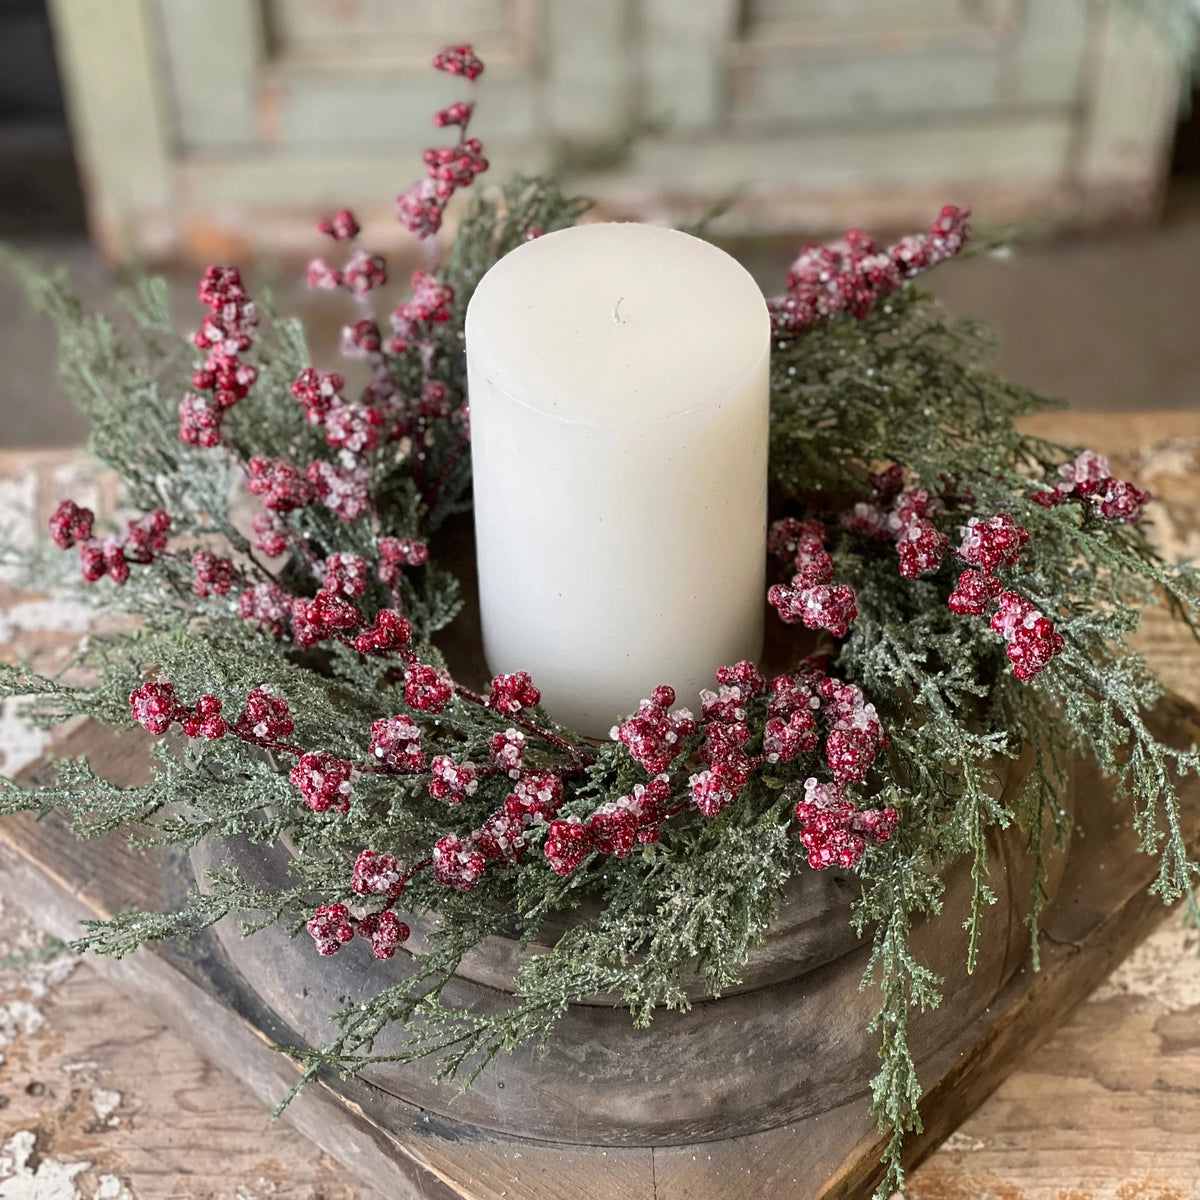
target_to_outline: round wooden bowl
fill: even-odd
[[[376,1090],[450,1121],[523,1138],[604,1146],[643,1146],[688,1143],[746,1134],[812,1116],[866,1095],[878,1067],[878,1036],[867,1031],[880,999],[873,989],[859,990],[869,951],[850,926],[850,909],[858,884],[851,873],[802,871],[786,888],[766,943],[752,952],[739,983],[719,998],[707,997],[697,977],[689,985],[690,1011],[660,1011],[647,1029],[634,1029],[629,1012],[609,997],[596,996],[569,1007],[546,1048],[525,1047],[495,1060],[468,1090],[432,1083],[429,1062],[371,1064],[360,1073]],[[974,894],[969,862],[960,861],[946,870],[943,910],[937,920],[916,925],[910,943],[919,960],[945,979],[942,1007],[911,1016],[909,1042],[918,1060],[953,1038],[983,1012],[1027,956],[1030,935],[1025,920],[1033,887],[1033,864],[1016,829],[990,838],[991,885],[998,901],[985,913],[976,971],[966,974],[967,935],[963,927]],[[226,955],[261,1001],[308,1046],[324,1045],[337,1033],[328,1016],[408,977],[426,945],[430,926],[407,917],[415,934],[390,962],[377,962],[360,938],[331,959],[318,959],[307,937],[293,938],[276,925],[243,939],[234,921],[222,921],[215,930]],[[491,937],[469,954],[444,994],[447,1003],[479,1013],[501,1012],[512,1003],[512,981],[518,966],[547,945],[520,946],[513,938]],[[191,865],[202,888],[209,871],[234,865],[252,882],[272,890],[289,885],[290,850],[282,844],[262,846],[241,838],[195,848]],[[443,646],[458,679],[482,675],[472,580],[464,570],[468,610],[456,625],[464,631]],[[1004,763],[1004,802],[1014,802],[1028,772],[1027,759]],[[385,1030],[373,1049],[377,1055],[403,1052],[403,1030]],[[1047,890],[1055,893],[1065,859],[1064,846],[1049,852]],[[562,931],[548,928],[542,935],[548,944]]]

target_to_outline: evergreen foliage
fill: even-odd
[[[856,589],[858,617],[832,651],[835,671],[873,701],[891,741],[858,794],[900,813],[896,835],[861,858],[854,924],[873,947],[865,985],[878,989],[880,1065],[872,1100],[882,1128],[892,1132],[881,1196],[902,1185],[900,1139],[919,1124],[920,1086],[906,1037],[910,1012],[938,1004],[942,982],[908,950],[912,925],[938,913],[945,868],[966,855],[975,881],[969,968],[993,897],[988,831],[1019,824],[1039,865],[1045,837],[1066,821],[1059,799],[1072,754],[1090,755],[1117,780],[1147,852],[1160,856],[1155,890],[1167,903],[1192,894],[1197,874],[1180,829],[1176,780],[1200,769],[1200,754],[1163,745],[1143,721],[1163,691],[1127,640],[1145,606],[1165,599],[1182,619],[1195,622],[1200,591],[1195,573],[1160,562],[1139,527],[1102,521],[1085,503],[1044,507],[1031,498],[1076,452],[1022,433],[1013,422],[1047,403],[989,368],[987,336],[973,323],[949,320],[930,296],[909,282],[861,320],[842,315],[775,350],[772,374],[772,480],[786,511],[827,519],[837,578]],[[493,1055],[549,1036],[568,1005],[597,992],[615,992],[641,1026],[660,1008],[686,1008],[685,978],[697,970],[714,996],[736,983],[749,951],[763,942],[787,879],[808,867],[791,816],[802,782],[822,767],[810,752],[755,773],[737,800],[711,819],[688,807],[624,859],[595,855],[569,876],[555,875],[535,845],[519,864],[488,871],[473,891],[452,890],[419,873],[407,886],[403,908],[441,917],[412,978],[343,1013],[331,1045],[299,1051],[313,1072],[331,1064],[348,1072],[373,1059],[375,1035],[396,1022],[410,1033],[403,1059],[430,1058],[439,1077],[467,1084]],[[155,749],[153,782],[130,789],[104,782],[82,761],[62,761],[49,787],[0,792],[0,812],[64,810],[82,837],[128,826],[138,842],[187,846],[240,833],[265,843],[287,835],[297,854],[291,887],[270,895],[232,874],[209,879],[178,914],[128,913],[92,926],[75,945],[119,956],[143,941],[194,933],[231,912],[258,926],[282,921],[299,932],[317,904],[362,903],[349,884],[356,857],[367,846],[415,863],[447,831],[469,832],[499,806],[512,781],[490,776],[456,809],[429,798],[427,775],[363,774],[345,815],[306,808],[279,755],[231,737],[206,742],[167,735]],[[175,415],[196,351],[173,330],[161,281],[143,280],[124,298],[136,336],[121,339],[109,319],[83,312],[61,279],[29,277],[38,303],[59,327],[63,382],[92,423],[92,452],[121,476],[131,508],[166,508],[180,543],[226,544],[241,563],[257,561],[236,513],[240,461],[257,454],[305,460],[331,456],[318,431],[307,425],[288,387],[309,361],[301,326],[261,305],[253,395],[228,415],[227,453],[181,444]],[[197,597],[184,559],[165,559],[117,588],[104,579],[92,589],[97,602],[138,618],[125,632],[89,638],[79,655],[95,682],[75,687],[11,666],[0,671],[0,692],[29,698],[30,718],[50,724],[84,712],[116,726],[130,724],[130,692],[159,672],[185,697],[216,695],[231,715],[262,684],[287,700],[295,720],[294,744],[362,761],[372,721],[411,711],[395,663],[330,640],[316,656],[265,636],[238,618],[236,595]],[[870,494],[871,470],[902,463],[916,481],[971,492],[971,504],[950,500],[935,521],[951,539],[968,513],[1008,512],[1031,536],[1006,582],[1053,618],[1065,647],[1032,681],[1017,680],[988,622],[955,616],[945,603],[962,563],[910,581],[897,575],[895,546],[838,528],[836,515]],[[521,178],[474,199],[443,269],[457,293],[452,319],[435,328],[434,370],[457,406],[463,401],[462,316],[475,282],[534,225],[546,231],[576,223],[586,206],[545,179]],[[469,510],[469,459],[454,459],[455,429],[433,426],[428,473],[445,478],[431,503],[414,481],[410,450],[397,441],[371,463],[379,524],[341,521],[317,505],[289,514],[295,532],[311,547],[373,557],[376,534],[431,537],[452,516]],[[504,929],[532,941],[548,916],[579,910],[567,934],[519,970],[513,1006],[487,1018],[443,1004],[442,989],[467,950]],[[455,619],[462,600],[453,573],[435,564],[404,576],[403,597],[423,663],[442,661],[429,639]],[[609,743],[573,772],[562,813],[584,816],[648,778],[618,743]],[[510,724],[503,714],[457,699],[427,728],[428,750],[486,763],[489,737]],[[1005,771],[1025,748],[1034,764],[1016,801],[999,800]],[[526,767],[562,762],[554,742],[530,736]],[[400,390],[417,387],[420,366],[412,353],[394,360]],[[1035,948],[1043,875],[1029,903]],[[387,605],[385,589],[372,582],[367,608]],[[686,777],[672,777],[673,801],[687,802]],[[288,561],[281,577],[302,581],[304,564]],[[540,711],[538,725],[565,735]],[[765,698],[752,703],[761,730]]]

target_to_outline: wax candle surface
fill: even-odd
[[[770,326],[764,298],[750,274],[726,252],[687,234],[654,226],[611,223],[586,225],[548,234],[509,252],[480,282],[465,316],[477,551],[485,654],[492,672],[530,671],[550,714],[580,732],[602,736],[659,683],[671,683],[683,704],[693,703],[718,666],[760,655],[763,631]]]

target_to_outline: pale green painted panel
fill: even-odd
[[[93,235],[105,253],[114,258],[127,252],[129,237],[150,254],[163,254],[173,249],[175,232],[172,222],[171,170],[164,117],[164,103],[151,34],[141,0],[51,0],[50,12],[70,116],[75,151],[79,160]]]
[[[271,86],[276,138],[285,148],[337,144],[421,149],[453,140],[457,131],[434,128],[431,117],[437,109],[466,95],[463,80],[428,72],[385,76],[323,75],[300,76],[290,72]],[[481,101],[470,131],[488,143],[489,139],[519,140],[536,136],[539,112],[531,87],[522,80],[485,75],[481,84]]]
[[[194,156],[181,163],[178,174],[180,202],[191,213],[220,215],[226,211],[241,214],[251,211],[316,215],[343,204],[370,209],[390,208],[395,195],[424,173],[423,165],[414,153],[395,146],[371,151],[325,149],[261,154]],[[498,182],[514,171],[545,168],[545,150],[532,144],[496,144],[492,149],[493,170],[489,178]],[[487,187],[489,175],[479,181]]]
[[[185,149],[248,146],[258,139],[255,105],[255,75],[261,54],[260,0],[155,0],[157,23],[161,32],[167,77],[172,91],[175,140]]]
[[[766,54],[735,69],[730,116],[735,127],[782,130],[836,124],[866,126],[877,121],[922,116],[937,118],[990,110],[995,102],[1000,67],[995,53],[961,51],[957,53],[886,57],[844,54],[818,56],[794,53]]]
[[[826,44],[891,46],[898,51],[919,49],[930,42],[966,44],[992,38],[1009,18],[1020,0],[744,0],[745,12],[744,26],[747,38],[767,44],[781,39]]]
[[[360,50],[369,42],[376,47],[382,42],[428,57],[444,44],[467,41],[480,44],[510,33],[518,17],[515,0],[376,0],[356,0],[352,3],[331,3],[327,0],[265,0],[274,41],[282,57],[297,54],[316,59],[331,51]]]
[[[631,127],[635,116],[631,38],[631,0],[555,0],[543,6],[546,76],[542,98],[552,131],[559,137],[608,142]]]
[[[738,5],[735,0],[643,0],[638,10],[640,35],[637,40],[643,71],[645,116],[654,121],[666,120],[674,131],[693,131],[709,129],[722,121],[727,104],[727,62],[729,45],[736,32]]]
[[[639,143],[626,176],[631,183],[666,189],[673,194],[727,194],[742,189],[747,195],[781,185],[794,188],[831,189],[862,193],[907,187],[995,180],[1006,185],[1021,179],[1060,177],[1065,173],[1073,126],[1069,114],[1016,120],[999,118],[967,120],[939,128],[926,124],[903,125],[888,129],[831,131],[792,136],[744,136],[707,140],[701,154],[694,145],[667,141]]]
[[[1024,10],[1018,36],[1002,54],[998,100],[1001,104],[1026,105],[1057,105],[1078,102],[1081,92],[1090,36],[1090,19],[1097,7],[1086,0],[1029,0]]]
[[[1169,140],[1182,94],[1179,65],[1156,28],[1125,11],[1113,9],[1103,15],[1091,89],[1091,112],[1080,147],[1078,170],[1086,183],[1144,183],[1154,190],[1165,184]]]

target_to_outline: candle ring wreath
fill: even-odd
[[[308,265],[309,286],[347,295],[341,353],[366,365],[370,379],[352,399],[343,376],[311,366],[302,326],[252,298],[235,266],[209,266],[198,288],[206,313],[192,336],[174,332],[161,280],[142,279],[128,297],[137,337],[125,345],[105,317],[84,313],[60,279],[28,276],[39,301],[60,325],[62,377],[90,421],[93,453],[120,475],[132,520],[104,530],[90,509],[64,499],[49,522],[54,546],[74,553],[98,607],[136,618],[85,642],[70,682],[7,666],[2,686],[44,724],[85,714],[116,726],[136,722],[158,740],[150,784],[117,788],[77,761],[60,761],[50,786],[0,792],[0,811],[67,812],[81,837],[132,825],[140,842],[188,847],[236,835],[292,847],[291,879],[277,890],[220,870],[175,913],[126,912],[92,925],[73,947],[114,955],[242,913],[253,930],[281,924],[310,946],[312,973],[360,939],[378,960],[412,953],[412,971],[341,1012],[328,1045],[294,1049],[308,1073],[430,1057],[438,1079],[469,1083],[497,1053],[549,1037],[569,1004],[603,993],[645,1025],[658,1009],[687,1007],[696,975],[712,997],[733,989],[793,876],[833,869],[853,881],[852,926],[871,948],[865,983],[876,988],[879,1065],[871,1102],[888,1139],[883,1195],[902,1184],[901,1137],[917,1125],[920,1089],[907,1035],[911,1011],[937,1004],[942,981],[907,948],[913,925],[937,914],[948,863],[971,862],[968,971],[990,909],[988,831],[1018,826],[1035,865],[1028,909],[1034,953],[1050,848],[1072,821],[1061,800],[1068,760],[1083,754],[1114,778],[1147,852],[1161,858],[1154,889],[1166,903],[1191,896],[1197,870],[1181,832],[1177,780],[1200,769],[1200,753],[1164,744],[1145,720],[1164,690],[1128,641],[1144,605],[1163,602],[1191,625],[1200,599],[1196,573],[1160,560],[1140,526],[1148,493],[1111,475],[1106,458],[1023,434],[1013,422],[1048,402],[988,369],[988,338],[972,323],[949,320],[913,279],[961,250],[969,235],[967,210],[946,206],[928,231],[880,249],[863,231],[801,250],[771,311],[770,554],[778,671],[745,661],[722,666],[694,713],[661,685],[602,742],[574,735],[540,710],[537,680],[517,671],[473,688],[449,671],[440,640],[464,603],[457,577],[431,550],[472,505],[462,320],[474,286],[493,263],[523,242],[578,223],[589,207],[550,178],[520,176],[474,195],[444,251],[438,236],[448,201],[489,166],[479,139],[468,135],[474,95],[433,117],[458,140],[424,153],[427,175],[397,199],[396,214],[430,256],[385,324],[375,304],[389,272],[345,209],[319,224],[334,252]],[[442,993],[466,954],[500,930],[532,943],[545,923],[565,912],[570,930],[518,969],[511,1004],[483,1014],[455,1007]],[[484,64],[465,45],[441,52],[432,64],[475,85]],[[64,577],[48,547],[24,558],[44,582]],[[406,1031],[402,1049],[375,1055],[375,1038],[389,1025]],[[433,914],[418,954],[407,948],[411,923]],[[1024,784],[1004,792],[1005,773],[1023,755]]]

